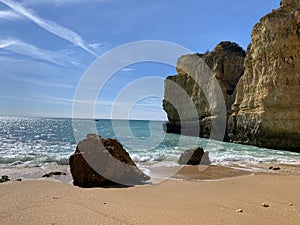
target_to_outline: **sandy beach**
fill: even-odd
[[[185,167],[174,176],[180,179],[168,179],[156,184],[123,188],[99,188],[85,189],[61,182],[46,179],[38,180],[13,181],[0,184],[0,224],[7,225],[26,224],[115,224],[226,224],[274,224],[296,225],[300,220],[300,197],[299,193],[300,181],[300,171],[299,166],[286,166],[280,165],[280,170],[263,173],[235,172],[231,169],[226,172],[218,172],[223,176],[215,177],[210,182],[208,178],[213,178],[208,174],[215,174],[219,170],[226,171],[223,167],[211,167],[201,172],[194,167]],[[264,202],[268,207],[263,207]]]
[[[230,225],[300,225],[300,0],[261,1],[257,0],[241,1],[188,1],[170,0],[160,1],[60,0],[0,0],[0,69],[0,225]]]

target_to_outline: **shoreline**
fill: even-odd
[[[271,163],[247,164],[231,163],[227,165],[214,165],[214,164],[207,166],[202,165],[196,166],[155,166],[147,164],[139,165],[138,166],[144,173],[151,177],[150,183],[156,184],[168,180],[180,180],[197,182],[200,181],[216,181],[255,175],[259,174],[282,175],[300,175],[300,164],[277,164]],[[0,176],[8,176],[13,181],[18,179],[31,181],[38,180],[48,180],[59,181],[68,184],[72,184],[73,179],[68,165],[58,165],[54,163],[50,163],[50,164],[42,166],[12,167],[0,167]],[[44,178],[42,176],[52,172],[60,172],[63,174]]]

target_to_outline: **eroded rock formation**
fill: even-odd
[[[252,42],[247,51],[247,55],[245,61],[245,72],[237,86],[237,93],[235,102],[233,106],[233,113],[228,122],[228,129],[231,140],[247,144],[276,149],[282,149],[300,151],[300,0],[282,0],[280,8],[263,17],[254,27],[252,33]]]
[[[169,122],[165,124],[164,128],[167,132],[176,133],[180,133],[184,130],[184,134],[205,137],[210,136],[211,126],[211,121],[222,114],[219,110],[214,110],[214,100],[206,98],[210,95],[214,98],[215,93],[212,85],[219,85],[221,92],[221,97],[225,99],[225,113],[223,112],[223,116],[227,114],[231,115],[231,106],[235,99],[235,88],[244,70],[244,62],[245,54],[244,50],[235,43],[227,42],[222,42],[217,45],[213,51],[205,54],[195,54],[185,55],[179,58],[177,64],[177,68],[178,75],[168,77],[165,82],[165,92],[164,96],[163,107],[167,114]],[[211,83],[210,77],[214,77],[218,83],[214,84]],[[204,74],[210,74],[206,78]],[[181,129],[184,125],[186,129]]]

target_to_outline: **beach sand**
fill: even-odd
[[[0,184],[0,224],[6,225],[31,224],[57,224],[169,224],[187,224],[220,225],[226,224],[234,225],[249,224],[296,225],[300,222],[300,171],[299,166],[288,166],[280,165],[281,170],[253,174],[246,171],[234,171],[228,168],[212,166],[200,172],[197,167],[185,167],[171,179],[162,180],[156,184],[123,188],[99,188],[85,189],[61,182],[46,179],[38,180],[13,181]],[[263,202],[270,207],[262,206]],[[268,168],[268,165],[261,168]]]

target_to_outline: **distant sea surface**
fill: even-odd
[[[230,143],[226,143],[210,140],[173,134],[167,134],[163,132],[163,121],[145,121],[101,120],[96,120],[95,123],[98,134],[105,138],[115,138],[120,141],[136,163],[157,166],[171,166],[175,165],[181,153],[190,148],[200,146],[210,153],[209,154],[212,163],[221,165],[233,163],[247,163],[251,164],[262,163],[271,163],[300,164],[300,154],[284,151],[266,149]],[[84,124],[85,121],[90,123],[90,120],[79,120],[51,118],[32,118],[10,117],[0,117],[0,167],[42,166],[51,163],[62,165],[68,165],[69,156],[76,150],[76,141],[74,137],[73,122]]]

